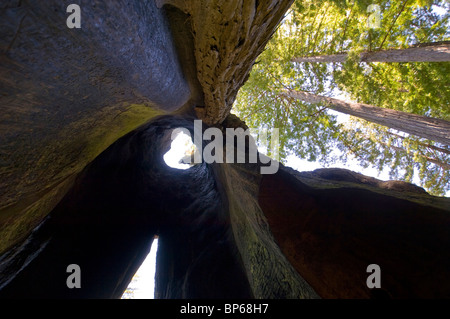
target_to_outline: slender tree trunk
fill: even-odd
[[[450,170],[450,164],[442,162],[442,161],[432,158],[423,154],[417,154],[420,156],[424,158],[428,161],[444,169],[449,170]],[[407,151],[404,149],[403,148],[391,145],[389,145],[383,142],[380,143],[395,150],[401,153],[407,154]]]
[[[428,161],[436,165],[437,165],[446,170],[450,170],[450,165],[441,161],[434,159],[422,154],[418,155],[421,156],[427,159],[427,161]]]
[[[405,49],[398,49],[369,52],[364,52],[360,54],[360,62],[439,62],[450,61],[450,43],[440,43],[442,42],[436,44],[422,45],[412,47]],[[307,57],[297,57],[292,59],[293,62],[327,62],[325,63],[334,62],[345,62],[349,54],[345,53],[343,54],[327,55]]]
[[[415,143],[424,147],[427,148],[443,153],[448,154],[450,155],[450,150],[425,143],[420,142],[416,141]],[[389,134],[397,137],[403,140],[406,138],[402,136],[391,132],[389,132]]]
[[[352,102],[348,102],[341,100],[312,94],[304,92],[290,90],[285,93],[286,96],[304,101],[310,103],[326,103],[327,107],[336,111],[358,117],[368,121],[372,122],[424,138],[436,141],[450,146],[450,122],[440,119],[427,117],[423,116],[390,109],[382,108],[366,104]]]

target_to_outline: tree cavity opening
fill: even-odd
[[[155,285],[156,263],[156,257],[158,245],[158,238],[156,235],[152,243],[149,253],[133,277],[127,288],[122,295],[121,299],[154,299]]]
[[[188,169],[195,165],[194,160],[194,155],[197,150],[197,148],[193,142],[190,133],[188,129],[184,128],[177,128],[172,131],[171,136],[171,147],[169,151],[165,153],[163,157],[166,164],[170,167],[178,169]]]

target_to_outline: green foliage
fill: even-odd
[[[380,28],[375,28],[368,23],[369,6],[375,2],[371,0],[340,0],[320,1],[295,1],[286,18],[258,59],[246,84],[241,88],[234,106],[234,111],[252,128],[256,129],[264,127],[280,129],[281,162],[290,154],[294,154],[300,158],[328,165],[354,157],[365,167],[371,166],[380,170],[389,167],[391,178],[412,181],[414,174],[418,174],[422,186],[433,194],[442,195],[449,190],[449,155],[443,145],[400,134],[386,128],[359,120],[354,120],[351,125],[339,122],[337,117],[327,110],[325,105],[315,105],[288,98],[283,93],[286,88],[329,96],[344,96],[355,101],[402,111],[450,120],[450,94],[449,85],[450,63],[359,63],[359,52],[405,48],[414,44],[449,40],[449,4],[445,1],[422,0],[376,1],[380,9]],[[325,55],[339,53],[349,53],[345,63],[292,63],[291,58],[296,57]],[[443,8],[447,13],[438,15],[435,8]],[[338,149],[341,155],[336,155],[333,149]]]
[[[435,195],[443,195],[450,190],[450,149],[436,146],[432,141],[421,139],[398,132],[392,130],[385,127],[357,119],[353,119],[343,127],[339,133],[344,136],[349,143],[346,147],[340,149],[343,153],[347,152],[358,159],[360,163],[363,167],[373,167],[379,170],[388,169],[390,178],[410,182],[412,182],[415,174],[417,174],[422,186]]]
[[[395,109],[401,111],[450,120],[450,94],[448,76],[450,72],[450,63],[444,62],[400,63],[356,63],[350,60],[345,63],[341,69],[336,69],[334,73],[334,79],[340,90],[348,93],[354,101],[375,105],[381,107]]]

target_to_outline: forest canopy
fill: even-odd
[[[450,136],[447,129],[450,121],[449,40],[449,3],[445,1],[415,0],[389,1],[342,0],[326,1],[295,1],[264,51],[258,58],[246,83],[240,90],[232,110],[250,127],[257,130],[263,128],[279,128],[279,156],[283,163],[290,154],[309,161],[317,161],[325,166],[355,158],[362,167],[375,167],[379,172],[388,167],[390,178],[411,182],[416,174],[422,187],[433,195],[443,195],[450,190],[450,145],[422,136],[407,133],[405,125],[389,117],[383,126],[365,117],[351,116],[349,121],[343,121],[333,109],[333,103],[324,99],[332,97],[337,99],[375,107],[373,115],[377,115],[376,108],[395,110],[406,119],[413,114],[445,124],[439,128],[431,127],[443,136]],[[367,57],[375,53],[383,57],[381,62],[371,62]],[[298,99],[299,95],[317,97],[315,102]],[[401,55],[404,62],[395,62],[394,55]],[[289,92],[304,92],[309,94],[295,95]],[[438,59],[431,52],[442,54]]]

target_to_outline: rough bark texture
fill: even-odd
[[[432,118],[390,109],[382,108],[362,103],[348,102],[342,100],[316,95],[310,93],[297,91],[287,91],[286,94],[290,97],[298,99],[310,103],[326,103],[326,107],[347,114],[394,129],[449,145],[450,145],[450,122],[446,121],[442,119]]]
[[[156,2],[160,7],[167,3],[174,6],[186,13],[191,24],[193,38],[195,46],[195,59],[197,67],[197,77],[203,89],[204,99],[204,105],[197,105],[196,111],[199,118],[209,125],[221,123],[228,115],[240,87],[244,84],[257,57],[261,53],[276,27],[294,0],[236,0],[232,1],[212,0],[160,0]]]
[[[397,62],[445,62],[450,61],[450,44],[441,44],[439,43],[435,45],[421,46],[404,49],[397,49],[385,50],[370,52],[364,52],[360,54],[360,61],[363,62],[390,62],[388,63]],[[337,62],[345,62],[349,54],[343,54],[328,55],[307,57],[297,57],[292,59],[292,61],[300,63],[305,62],[317,63],[322,62],[326,63]]]
[[[222,183],[227,198],[234,237],[247,272],[249,282],[255,298],[310,299],[315,299],[320,297],[311,286],[295,270],[280,250],[279,246],[275,242],[265,216],[258,204],[258,196],[261,177],[259,173],[259,165],[251,164],[223,164],[218,167],[219,179]]]
[[[184,2],[188,14],[168,5],[165,11],[158,9],[153,0],[141,2],[117,1],[113,3],[81,1],[82,15],[82,29],[69,29],[66,25],[66,4],[56,1],[4,2],[1,14],[2,31],[6,36],[0,41],[1,55],[0,73],[3,88],[1,97],[0,152],[2,166],[0,172],[0,218],[1,252],[33,228],[58,202],[81,170],[115,140],[157,115],[172,111],[192,112],[195,105],[201,118],[210,123],[222,122],[226,118],[238,89],[243,83],[254,61],[292,1],[244,1],[202,1]],[[233,42],[236,36],[242,37],[237,42]]]

